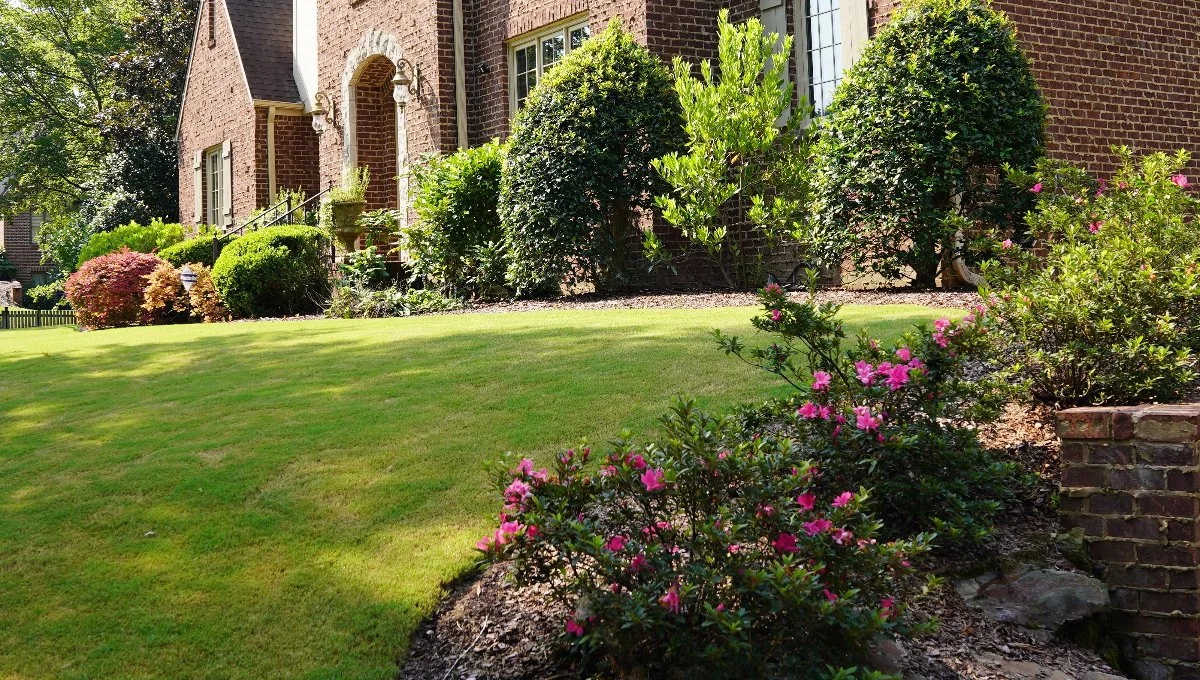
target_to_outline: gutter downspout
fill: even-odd
[[[455,70],[455,93],[457,136],[457,145],[460,150],[468,147],[466,91],[466,84],[464,46],[464,25],[462,0],[453,0],[453,31]]]
[[[268,186],[269,194],[267,198],[267,204],[269,205],[275,200],[276,192],[276,169],[275,138],[275,128],[276,106],[269,106],[267,113],[267,154],[268,176]]]

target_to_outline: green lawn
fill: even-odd
[[[0,678],[392,678],[415,626],[437,601],[441,584],[469,567],[474,541],[489,527],[498,503],[485,489],[481,463],[505,448],[547,456],[584,436],[601,443],[626,426],[647,429],[678,393],[689,393],[715,408],[780,392],[773,381],[720,354],[707,334],[713,326],[749,334],[749,309],[507,313],[386,320],[194,325],[79,333],[66,328],[0,332]],[[846,308],[846,320],[888,334],[936,312],[916,307]]]

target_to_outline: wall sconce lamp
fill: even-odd
[[[319,136],[328,128],[337,126],[335,105],[331,97],[325,91],[319,91],[314,96],[314,106],[311,112],[313,129]]]
[[[415,65],[403,59],[397,65],[396,73],[392,80],[393,88],[393,97],[396,103],[402,107],[407,103],[410,95],[420,100],[420,91],[424,81],[419,64]]]

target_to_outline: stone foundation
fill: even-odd
[[[1083,529],[1088,553],[1110,588],[1115,624],[1137,662],[1138,676],[1155,680],[1200,680],[1200,525],[1198,521],[1198,477],[1200,473],[1200,404],[1071,409],[1059,412],[1057,430],[1063,445],[1061,514],[1066,527]]]

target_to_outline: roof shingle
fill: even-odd
[[[225,0],[252,99],[300,103],[300,97],[293,73],[292,32],[292,0]]]

